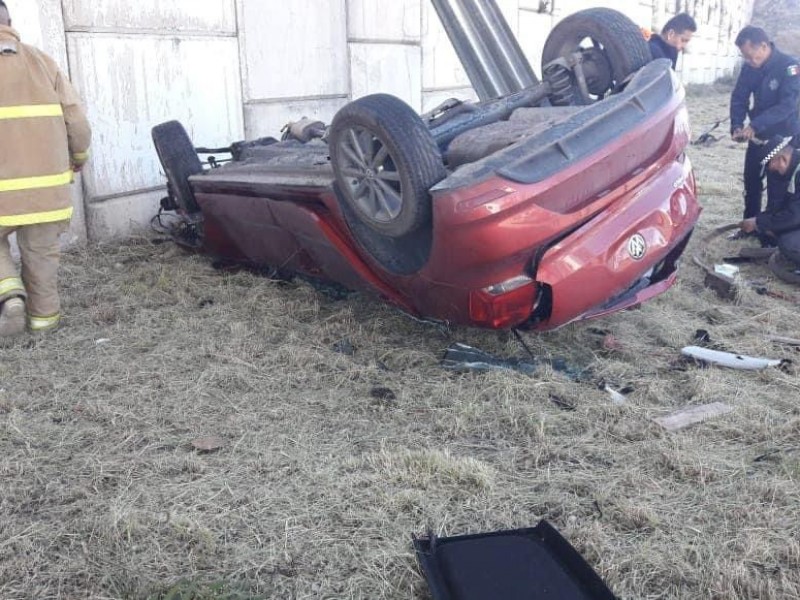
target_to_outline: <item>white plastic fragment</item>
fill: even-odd
[[[753,357],[726,352],[713,350],[696,346],[689,346],[682,349],[682,355],[704,362],[730,368],[746,370],[758,370],[781,365],[782,360]]]
[[[107,343],[111,341],[111,339],[107,338],[100,338],[99,340],[98,338],[95,342],[96,345],[101,345]]]
[[[739,267],[726,263],[721,264],[715,264],[714,269],[715,273],[728,277],[732,279],[739,273]]]
[[[733,411],[733,407],[724,403],[716,402],[709,404],[689,407],[672,414],[661,417],[654,418],[653,421],[670,431],[675,431],[683,428],[706,420],[710,418],[726,414]]]

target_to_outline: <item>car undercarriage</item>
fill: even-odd
[[[309,118],[288,124],[282,136],[235,143],[224,149],[195,148],[181,123],[169,122],[153,128],[154,142],[169,182],[169,195],[162,205],[180,214],[179,240],[209,255],[287,275],[297,274],[374,294],[419,317],[478,327],[548,329],[636,305],[668,289],[675,280],[677,264],[699,214],[691,165],[684,152],[690,135],[682,88],[667,60],[653,61],[637,26],[611,9],[591,9],[569,16],[553,29],[545,46],[541,81],[534,75],[493,0],[433,0],[481,101],[451,100],[420,116],[399,98],[380,93],[353,100],[338,112],[329,126]],[[223,164],[215,157],[205,167],[199,157],[229,152],[233,159]]]

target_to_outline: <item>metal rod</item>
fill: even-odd
[[[510,28],[494,0],[431,0],[449,38],[479,98],[484,101],[507,95],[535,85],[538,81]]]
[[[486,39],[486,43],[490,48],[496,63],[502,66],[503,70],[502,75],[513,92],[535,85],[539,81],[524,54],[514,34],[495,0],[462,0],[468,8],[470,14],[474,14],[479,33]]]
[[[506,86],[498,65],[494,63],[488,49],[475,28],[475,24],[460,0],[432,0],[433,5],[452,44],[480,100],[487,100],[501,96],[509,92]]]

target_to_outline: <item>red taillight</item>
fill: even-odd
[[[470,293],[470,318],[477,325],[498,329],[508,328],[520,324],[529,318],[535,307],[538,287],[536,283],[528,277],[521,276],[480,290],[475,290]]]

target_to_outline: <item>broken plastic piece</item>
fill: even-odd
[[[434,600],[615,600],[615,596],[579,553],[548,523],[543,521],[533,528],[442,538],[437,538],[434,534],[414,540],[414,547]]]
[[[699,361],[729,368],[748,370],[758,370],[781,365],[784,361],[776,359],[769,359],[746,356],[732,353],[713,350],[696,346],[689,346],[682,349],[682,354]]]
[[[724,264],[715,264],[714,269],[715,273],[726,276],[726,277],[733,278],[739,273],[739,268],[735,265],[723,263]]]
[[[669,431],[675,431],[717,416],[723,415],[733,411],[733,407],[724,403],[717,402],[709,404],[689,407],[680,411],[661,417],[654,418],[653,421],[660,425]]]
[[[513,370],[532,376],[540,366],[548,365],[554,370],[562,373],[575,381],[579,381],[586,378],[590,373],[590,369],[576,367],[570,364],[564,359],[558,357],[539,359],[531,354],[531,360],[525,361],[515,358],[501,358],[462,343],[453,343],[446,351],[441,363],[444,368],[457,371]]]
[[[453,343],[446,351],[441,363],[444,368],[459,371],[476,370],[480,371],[495,370],[514,370],[531,375],[536,371],[537,364],[513,358],[505,359],[497,357],[476,348],[460,343]]]

